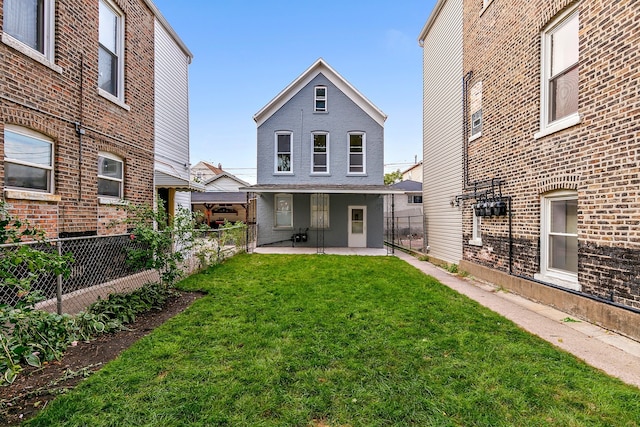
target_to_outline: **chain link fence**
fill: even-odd
[[[104,298],[113,293],[126,293],[138,288],[149,282],[159,282],[161,273],[156,270],[138,270],[127,262],[127,254],[133,249],[140,249],[140,243],[127,235],[101,236],[49,240],[43,243],[24,243],[9,245],[0,245],[0,256],[5,256],[10,251],[17,251],[20,245],[30,245],[35,249],[46,252],[56,252],[61,255],[69,254],[73,259],[70,265],[70,275],[66,277],[50,273],[40,274],[31,286],[31,290],[39,292],[45,299],[36,305],[37,309],[53,312],[74,314],[85,309],[99,298]],[[229,228],[197,232],[193,244],[189,249],[174,247],[174,251],[182,251],[184,261],[180,267],[185,276],[191,275],[210,265],[218,263],[239,252],[250,250],[255,227],[239,225]],[[20,300],[19,290],[9,286],[0,286],[0,304],[14,305]],[[13,267],[8,274],[18,279],[27,278],[30,273],[24,262]]]
[[[385,217],[385,240],[387,244],[391,244],[403,248],[413,251],[422,252],[426,252],[426,242],[424,238],[425,222],[424,216],[419,215],[415,216],[407,216]]]

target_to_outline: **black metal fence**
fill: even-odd
[[[385,241],[390,244],[413,251],[422,252],[426,252],[426,244],[424,231],[425,229],[425,221],[424,216],[420,215],[414,216],[403,216],[385,217]]]

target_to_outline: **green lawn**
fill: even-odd
[[[513,323],[442,285],[395,257],[358,257],[319,255],[240,255],[180,283],[182,289],[207,291],[208,295],[149,335],[70,393],[55,400],[38,416],[25,424],[32,426],[455,426],[640,426],[640,391],[606,375],[516,327]]]

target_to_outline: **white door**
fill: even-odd
[[[366,206],[348,206],[349,214],[348,247],[366,247],[367,243],[366,211]]]

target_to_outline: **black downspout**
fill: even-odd
[[[395,243],[396,245],[395,238],[395,195],[391,193],[391,223],[392,221],[391,228],[392,254],[395,254]]]
[[[513,245],[512,222],[512,197],[508,195],[508,213],[509,235],[509,274],[513,276]]]

